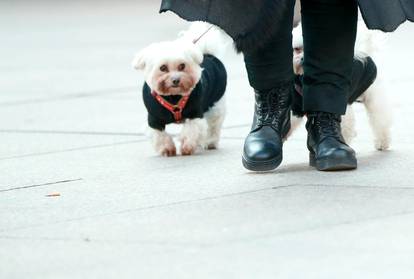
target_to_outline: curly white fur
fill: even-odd
[[[208,54],[213,55],[220,59],[223,57],[228,46],[232,44],[232,39],[222,30],[218,27],[214,26],[210,29],[212,25],[204,22],[193,22],[190,26],[188,30],[180,32],[179,38],[187,41],[192,43],[196,39],[201,38],[196,42],[196,47],[204,54]],[[209,31],[206,33],[207,29]]]
[[[204,144],[205,148],[210,149],[217,149],[219,144],[219,140],[220,138],[222,126],[226,113],[226,106],[225,97],[223,96],[209,111],[204,114],[205,118],[207,122],[207,133],[206,138]]]

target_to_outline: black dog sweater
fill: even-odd
[[[182,120],[189,119],[202,118],[205,112],[206,112],[218,101],[222,98],[225,92],[227,83],[227,75],[226,70],[222,62],[214,56],[210,55],[204,55],[204,59],[201,65],[203,69],[201,79],[191,93],[188,101],[182,112]],[[172,123],[176,122],[173,114],[159,103],[152,94],[150,87],[145,82],[143,89],[143,100],[148,112],[148,123],[151,128],[160,130],[164,130],[166,125]],[[181,98],[181,96],[176,95],[174,96],[162,96],[165,100],[172,104],[176,104]]]
[[[351,84],[349,92],[347,99],[348,104],[352,104],[375,82],[377,75],[377,68],[375,63],[371,57],[367,56],[364,57],[360,56],[355,56],[354,58],[352,75],[351,78]],[[303,98],[302,94],[303,80],[303,75],[295,75],[295,90],[293,90],[292,99],[292,111],[295,116],[302,117],[306,114],[303,108]]]

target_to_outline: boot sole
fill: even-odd
[[[333,171],[352,170],[357,168],[357,160],[353,158],[341,158],[343,159],[335,158],[327,158],[316,160],[315,155],[316,154],[310,153],[309,162],[310,166],[315,167],[317,170],[322,171]]]
[[[255,161],[249,160],[243,157],[242,155],[242,160],[243,166],[247,169],[251,171],[262,172],[267,171],[271,171],[277,168],[281,163],[283,159],[283,156],[275,157],[277,158],[267,161]]]

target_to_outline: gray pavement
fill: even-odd
[[[356,105],[358,135],[353,144],[359,156],[359,171],[320,174],[308,166],[303,128],[286,143],[284,163],[276,172],[261,174],[248,173],[241,166],[241,148],[251,120],[253,97],[248,85],[241,57],[229,51],[224,61],[229,71],[228,99],[231,99],[220,149],[189,157],[163,158],[156,156],[143,133],[146,115],[140,96],[141,76],[129,67],[134,52],[152,42],[171,38],[188,25],[175,15],[157,15],[158,1],[88,1],[0,1],[0,140],[0,278],[101,278],[227,278],[414,278],[414,133],[411,117],[414,104],[412,63],[414,58],[413,24],[407,24],[390,36],[381,70],[387,78],[389,96],[395,110],[392,149],[387,152],[375,152],[364,108]],[[46,196],[58,192],[56,198]]]

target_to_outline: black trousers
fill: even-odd
[[[350,88],[357,26],[358,10],[356,0],[302,0],[302,23],[304,42],[304,65],[303,92],[304,97],[303,104],[303,110],[307,112],[314,111],[320,111],[341,114],[346,113],[347,98]],[[292,45],[292,37],[294,0],[289,0],[289,6],[281,23],[279,31],[264,48],[248,53],[243,53],[250,84],[255,90],[266,90],[293,80],[293,73],[292,60],[293,56]]]

